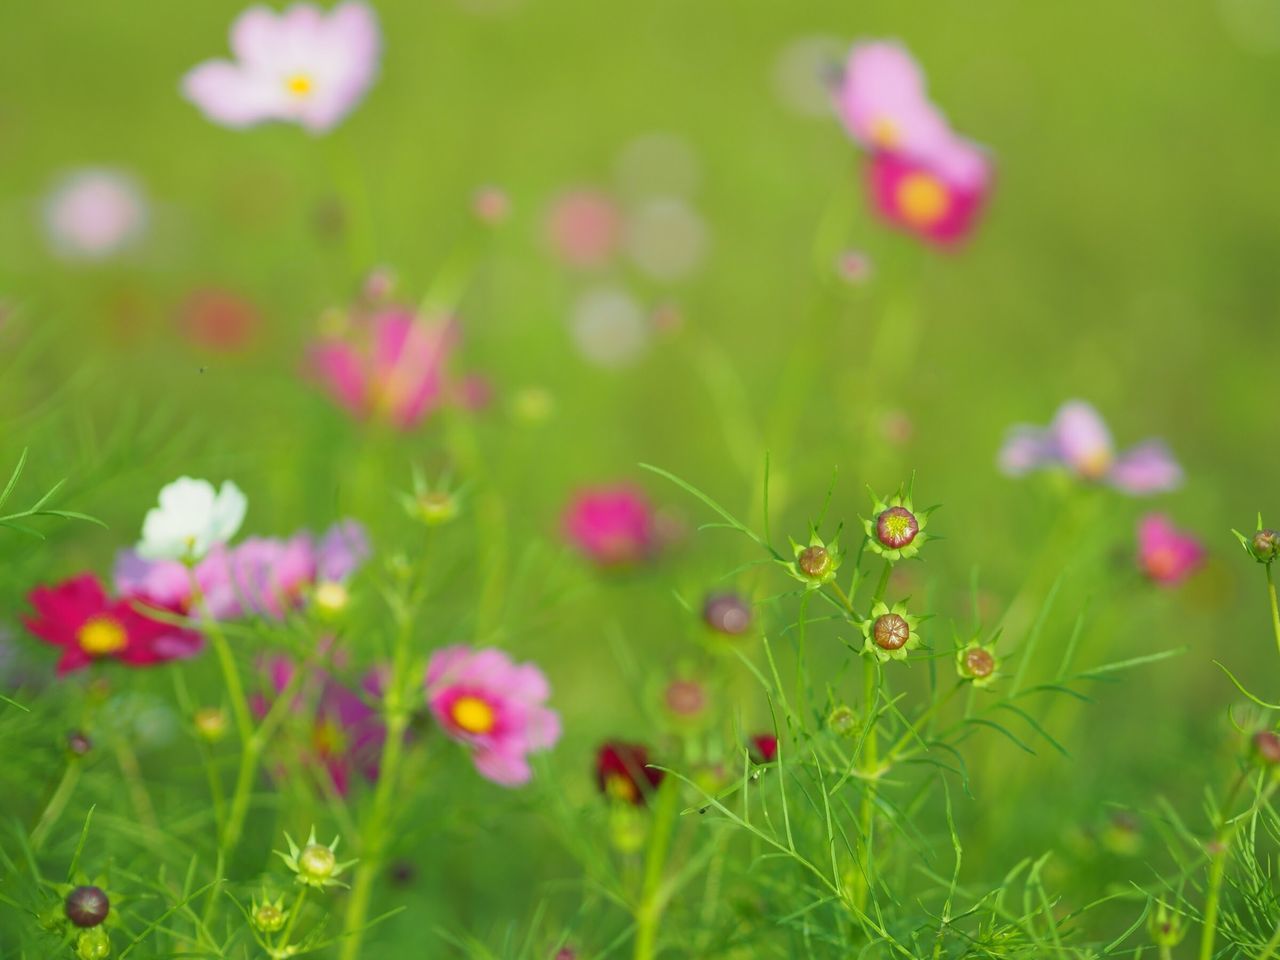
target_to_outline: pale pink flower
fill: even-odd
[[[659,539],[653,507],[643,493],[630,486],[620,485],[584,489],[575,494],[564,514],[562,528],[565,538],[587,557],[602,567],[626,566],[647,559],[656,549]]]
[[[359,322],[346,336],[326,337],[312,345],[309,364],[313,373],[339,404],[357,417],[383,419],[404,430],[414,427],[445,400],[445,366],[457,340],[456,324],[448,319],[428,322],[404,307],[389,308]]]
[[[925,158],[935,155],[952,137],[947,121],[927,97],[922,69],[904,46],[895,42],[873,41],[856,44],[852,49],[835,95],[837,110],[849,134],[867,150],[887,151]]]
[[[545,675],[533,664],[516,664],[499,649],[452,646],[434,651],[428,664],[425,682],[427,705],[448,736],[470,748],[475,767],[485,778],[504,786],[518,786],[530,781],[532,774],[527,755],[553,747],[561,733],[559,714],[545,706],[551,692]]]
[[[1084,401],[1074,400],[1063,404],[1047,429],[1021,424],[1012,428],[999,455],[1000,468],[1007,474],[1017,476],[1039,469],[1061,467],[1087,480],[1104,482],[1127,493],[1142,495],[1172,490],[1182,483],[1182,470],[1162,441],[1147,440],[1125,452],[1117,454],[1110,432],[1096,409]]]
[[[148,211],[141,189],[135,180],[122,172],[103,168],[88,168],[74,172],[58,183],[45,202],[44,219],[50,243],[57,254],[72,259],[97,260],[106,258],[124,249],[139,239],[146,227]]]
[[[1180,531],[1163,515],[1149,513],[1140,520],[1137,531],[1138,547],[1138,564],[1143,573],[1154,582],[1167,586],[1173,586],[1185,579],[1201,565],[1205,557],[1205,549],[1198,539]]]
[[[554,253],[567,265],[582,268],[600,266],[613,256],[620,242],[623,224],[622,217],[617,205],[608,194],[593,188],[577,188],[563,194],[554,201],[548,213],[545,227],[548,241]]]
[[[272,120],[297,122],[314,133],[326,132],[343,119],[363,98],[376,76],[381,41],[376,16],[367,3],[351,0],[326,13],[311,4],[298,3],[279,14],[264,6],[253,6],[238,17],[230,29],[230,47],[236,59],[206,61],[188,72],[181,83],[184,94],[214,122],[237,129]]]

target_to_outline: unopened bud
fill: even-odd
[[[1153,943],[1159,948],[1169,948],[1176,947],[1185,936],[1186,928],[1180,915],[1170,910],[1162,901],[1158,901],[1156,907],[1148,913],[1148,931]]]
[[[752,621],[751,607],[738,595],[730,593],[708,595],[703,608],[703,620],[712,629],[727,635],[737,636],[749,631]]]
[[[110,904],[106,893],[98,886],[84,885],[75,888],[65,897],[64,908],[67,917],[76,927],[89,928],[96,927],[106,919],[110,911]]]
[[[88,754],[92,748],[92,741],[86,734],[81,731],[73,731],[67,735],[66,741],[67,749],[73,756],[82,757]]]
[[[858,731],[858,718],[856,712],[850,707],[846,705],[839,705],[833,709],[827,719],[827,726],[833,732],[842,736],[850,736]]]
[[[914,514],[903,506],[892,506],[878,515],[875,522],[875,537],[881,545],[890,549],[901,549],[911,544],[919,531],[919,524]]]
[[[905,618],[895,613],[888,613],[876,618],[872,630],[874,642],[882,649],[891,651],[901,649],[910,640],[910,628]]]
[[[1280,533],[1270,529],[1263,529],[1255,533],[1251,541],[1251,551],[1258,560],[1264,563],[1269,563],[1280,554]]]
[[[820,579],[830,570],[832,563],[830,554],[823,546],[815,545],[804,549],[797,558],[797,565],[803,574],[812,579]]]
[[[1252,738],[1252,748],[1255,758],[1265,766],[1274,766],[1280,763],[1280,735],[1275,732],[1263,730],[1254,734]]]
[[[282,899],[274,903],[269,901],[254,906],[251,916],[254,927],[261,933],[270,934],[276,933],[283,929],[288,917],[288,913],[283,907]]]
[[[322,882],[333,876],[337,863],[335,853],[328,847],[320,844],[312,843],[303,848],[298,859],[299,875],[305,877],[307,881]]]
[[[111,955],[111,942],[106,930],[100,927],[80,931],[77,937],[75,948],[78,960],[104,960]]]
[[[206,742],[215,743],[221,740],[226,735],[228,728],[228,720],[226,711],[219,707],[202,707],[196,711],[193,717],[193,723],[197,734]]]

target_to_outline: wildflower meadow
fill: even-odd
[[[1274,100],[1280,80],[1280,9],[1265,0],[929,4],[819,0],[366,0],[62,3],[8,0],[0,20],[0,960],[391,960],[580,960],[1280,958],[1280,345]]]

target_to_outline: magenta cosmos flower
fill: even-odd
[[[1177,529],[1164,515],[1148,514],[1140,520],[1137,531],[1138,547],[1138,563],[1141,570],[1152,581],[1167,586],[1176,585],[1196,570],[1204,561],[1205,549],[1198,539]]]
[[[340,405],[357,418],[386,420],[401,429],[413,428],[446,399],[445,366],[457,342],[457,326],[452,320],[426,321],[406,307],[393,307],[360,319],[344,337],[328,337],[313,344],[310,353],[310,370]]]
[[[86,574],[65,581],[53,587],[36,587],[27,598],[35,613],[24,620],[29,631],[45,642],[63,649],[56,668],[59,676],[86,667],[96,661],[110,659],[132,666],[145,666],[194,655],[201,649],[202,640],[198,635],[148,617],[126,599],[111,599],[95,576]]]
[[[217,60],[204,62],[187,73],[182,82],[183,94],[216,123],[237,129],[272,120],[297,122],[314,133],[326,132],[343,119],[359,102],[375,80],[381,39],[374,11],[364,2],[345,2],[326,14],[311,4],[297,4],[278,14],[263,6],[254,6],[240,15],[231,27],[230,44],[235,61]]]
[[[582,553],[598,565],[606,567],[626,566],[645,560],[655,552],[658,538],[653,507],[643,493],[627,484],[584,489],[574,495],[563,516],[562,527],[565,538]]]
[[[515,664],[502,650],[452,646],[435,651],[429,662],[425,680],[427,705],[448,736],[468,746],[477,769],[485,778],[504,786],[517,786],[528,782],[532,775],[527,754],[552,747],[560,737],[560,716],[544,705],[551,692],[545,675],[533,664]]]
[[[984,151],[969,142],[954,138],[930,158],[922,160],[905,153],[879,151],[873,157],[868,170],[869,189],[876,211],[887,224],[904,229],[937,246],[951,246],[963,241],[972,231],[986,201],[991,181],[990,163]]]
[[[1146,441],[1121,454],[1116,453],[1110,432],[1098,412],[1087,402],[1075,400],[1064,403],[1046,429],[1021,424],[1012,428],[999,455],[1000,468],[1008,475],[1017,476],[1039,469],[1060,467],[1086,480],[1103,482],[1130,494],[1141,495],[1163,492],[1176,488],[1182,482],[1182,470],[1163,442],[1155,440]]]

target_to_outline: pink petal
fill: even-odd
[[[1105,423],[1094,407],[1083,401],[1076,400],[1067,402],[1058,411],[1050,428],[1059,453],[1063,460],[1082,476],[1099,479],[1110,468],[1113,455],[1113,445],[1110,433]]]
[[[1140,495],[1170,491],[1180,486],[1183,478],[1183,471],[1165,444],[1159,441],[1148,441],[1129,450],[1117,459],[1108,476],[1108,481],[1115,487],[1131,494]]]
[[[214,121],[233,128],[244,128],[282,115],[286,93],[283,85],[266,83],[261,77],[227,61],[209,61],[194,68],[182,79],[183,94]]]

